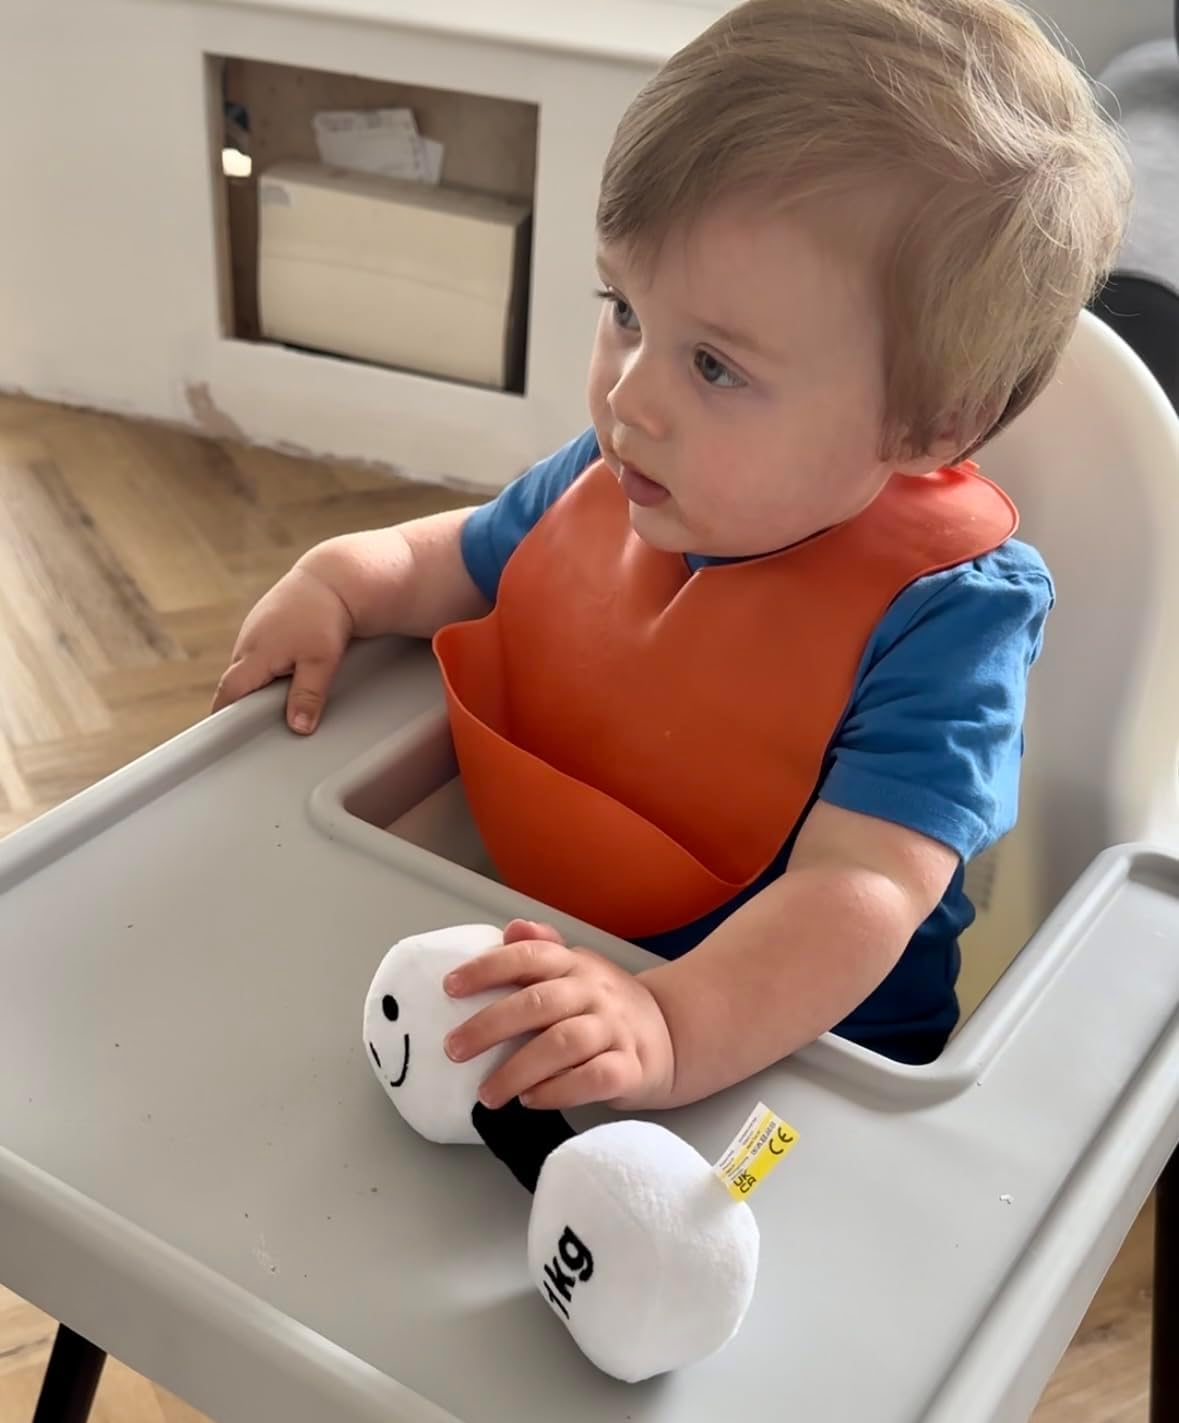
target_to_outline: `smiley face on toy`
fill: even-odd
[[[400,1070],[395,1078],[387,1078],[387,1086],[392,1089],[398,1089],[404,1084],[408,1075],[410,1059],[410,1038],[405,1032],[402,1036],[402,1062]],[[381,1000],[381,1009],[386,1020],[391,1023],[398,1023],[400,1016],[400,1006],[396,998],[391,994],[383,994]],[[368,1045],[378,1076],[382,1073],[385,1069],[375,1043],[370,1040]]]
[[[447,1034],[508,989],[461,1000],[452,999],[443,991],[442,980],[453,968],[503,943],[502,930],[484,924],[441,930],[404,939],[390,948],[375,974],[365,1002],[363,1032],[365,1048],[376,1077],[404,1119],[422,1135],[439,1143],[479,1143],[479,1137],[470,1119],[482,1081],[519,1046],[519,1042],[507,1042],[471,1061],[456,1064],[447,1057],[442,1046]]]

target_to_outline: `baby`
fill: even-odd
[[[308,552],[247,616],[213,705],[218,708],[287,673],[292,730],[313,732],[348,640],[393,632],[435,638],[464,784],[491,856],[511,886],[649,948],[665,962],[637,976],[533,923],[512,923],[502,945],[449,976],[455,998],[515,986],[451,1033],[445,1048],[460,1062],[516,1036],[533,1035],[482,1084],[483,1101],[563,1109],[599,1099],[629,1110],[686,1104],[746,1078],[830,1030],[906,1064],[936,1059],[957,1020],[958,937],[972,920],[962,867],[1015,823],[1026,684],[1053,598],[1051,577],[1034,549],[1015,539],[1017,512],[967,457],[1044,388],[1119,243],[1129,194],[1123,152],[1081,75],[1008,0],[749,0],[669,60],[624,114],[605,164],[596,219],[602,311],[588,373],[590,427],[483,506],[329,540]]]

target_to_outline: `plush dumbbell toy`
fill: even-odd
[[[468,926],[412,937],[394,946],[380,965],[366,1000],[363,1032],[373,1070],[404,1119],[420,1133],[437,1142],[485,1142],[534,1196],[528,1231],[528,1267],[536,1287],[586,1356],[606,1373],[630,1383],[694,1363],[724,1346],[739,1330],[754,1292],[759,1254],[759,1230],[748,1204],[733,1200],[702,1154],[667,1129],[646,1121],[617,1120],[577,1135],[559,1113],[527,1110],[516,1101],[493,1113],[477,1103],[478,1086],[519,1044],[509,1043],[466,1064],[454,1064],[441,1048],[445,1034],[503,991],[457,1002],[444,993],[442,978],[460,963],[502,942],[502,933],[488,926]]]

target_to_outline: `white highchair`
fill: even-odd
[[[1059,375],[1038,400],[978,454],[983,471],[1010,492],[1022,512],[1021,536],[1038,546],[1054,576],[1059,600],[1048,622],[1043,655],[1031,674],[1019,821],[1015,831],[968,870],[968,885],[980,913],[963,940],[962,1005],[966,1018],[1086,865],[1106,846],[1141,838],[1179,845],[1179,419],[1145,366],[1106,326],[1087,313],[1082,317]]]
[[[424,648],[356,648],[323,728],[307,743],[285,732],[278,686],[202,724],[0,846],[0,1126],[0,1268],[8,1285],[63,1320],[37,1418],[84,1423],[106,1349],[224,1419],[344,1420],[634,1417],[682,1423],[789,1402],[795,1417],[1006,1423],[1025,1417],[1179,1133],[1177,863],[1145,848],[1093,858],[1121,841],[1147,842],[1179,858],[1179,420],[1139,358],[1105,326],[1085,315],[1053,386],[980,456],[983,467],[1012,493],[1057,579],[1059,600],[1031,686],[1022,816],[1017,830],[971,875],[981,914],[964,942],[963,1016],[970,1014],[1078,875],[1086,881],[938,1065],[910,1070],[831,1041],[764,1075],[765,1091],[799,1117],[811,1144],[788,1185],[761,1206],[763,1228],[790,1267],[764,1273],[760,1310],[715,1368],[624,1401],[537,1338],[506,1253],[511,1218],[475,1163],[449,1175],[425,1142],[388,1135],[385,1115],[358,1088],[354,1017],[378,947],[425,926],[544,912],[490,879],[457,782],[434,668]],[[1179,1417],[1179,1155],[1158,1184],[1153,1420]],[[693,1144],[716,1141],[728,1108],[717,1098],[676,1117]]]

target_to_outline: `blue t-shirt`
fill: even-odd
[[[1012,538],[994,552],[915,581],[897,597],[875,628],[864,653],[848,706],[828,747],[815,799],[910,828],[955,850],[961,859],[942,902],[920,928],[887,980],[835,1030],[843,1036],[903,1062],[928,1062],[939,1054],[957,1020],[958,938],[975,916],[963,887],[964,864],[1006,833],[1016,823],[1027,676],[1041,648],[1043,625],[1055,597],[1050,575],[1036,550]],[[494,602],[501,572],[517,545],[547,509],[599,455],[592,429],[544,460],[468,517],[461,546],[468,572],[489,601]],[[797,826],[771,866],[755,884],[707,917],[640,944],[665,958],[678,958],[786,869]],[[712,560],[689,555],[689,566],[698,567]]]

